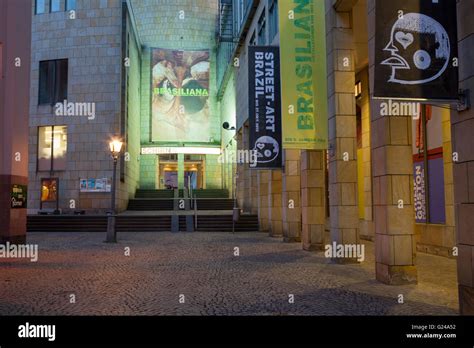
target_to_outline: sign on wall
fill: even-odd
[[[151,90],[151,140],[163,142],[210,142],[211,134],[211,127],[209,97],[210,55],[208,50],[200,51],[183,51],[163,49],[152,49],[151,56]]]
[[[264,46],[249,46],[249,118],[250,130],[249,137],[250,151],[254,151],[256,158],[256,163],[251,163],[251,168],[259,169],[264,168],[281,168],[282,162],[281,108],[280,99],[281,93],[279,72],[280,68],[279,50],[278,47]]]
[[[11,190],[11,208],[13,209],[17,209],[26,208],[27,206],[27,186],[25,185],[12,185]]]
[[[375,56],[375,80],[374,97],[383,98],[425,99],[442,100],[458,99],[458,67],[456,1],[448,0],[394,0],[390,1],[376,0]]]
[[[280,45],[280,52],[282,64],[281,69],[281,87],[284,92],[281,98],[282,106],[283,147],[289,149],[327,149],[328,126],[327,103],[326,35],[325,20],[325,1],[306,0],[308,1],[279,1]]]

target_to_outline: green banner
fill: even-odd
[[[328,133],[327,108],[327,78],[326,55],[325,12],[325,0],[285,0],[279,2],[280,40],[282,104],[282,117],[283,147],[287,149],[326,149]]]

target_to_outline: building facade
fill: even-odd
[[[423,252],[457,259],[461,314],[473,314],[473,286],[472,227],[468,215],[472,201],[469,197],[469,164],[472,145],[466,134],[471,128],[471,109],[447,104],[417,105],[415,110],[392,114],[387,111],[393,101],[373,99],[374,75],[375,1],[326,0],[325,4],[329,141],[328,150],[285,150],[283,170],[252,170],[247,163],[227,170],[236,173],[236,192],[239,205],[245,212],[258,213],[260,229],[287,242],[301,242],[303,250],[324,251],[326,245],[336,243],[358,245],[361,239],[375,241],[376,264],[374,278],[383,283],[396,285],[417,282],[416,253]],[[221,105],[225,111],[236,90],[235,113],[236,134],[232,140],[224,139],[223,151],[236,140],[238,149],[249,149],[248,96],[248,48],[252,45],[279,45],[278,20],[274,10],[276,1],[225,2],[232,10],[235,42],[228,57],[228,79],[222,79],[219,93]],[[472,94],[470,63],[473,26],[466,19],[472,8],[470,1],[458,1],[460,88]],[[421,210],[417,197],[419,178],[417,170],[425,159],[429,169],[427,201]],[[219,46],[218,56],[224,56],[227,49],[225,43]],[[425,126],[418,119],[422,112],[429,116]],[[346,258],[333,261],[355,263],[355,259]],[[426,132],[426,144],[421,141]],[[241,8],[245,15],[240,19]]]
[[[28,127],[28,113],[27,106],[29,101],[30,65],[31,22],[30,18],[31,1],[26,0],[22,1],[5,0],[0,2],[0,126],[1,130],[0,141],[0,192],[0,221],[2,221],[2,228],[0,232],[0,242],[24,242],[26,234],[26,200],[28,180],[28,143],[25,131]]]
[[[221,169],[219,161],[221,120],[217,112],[216,93],[215,31],[217,16],[217,1],[200,1],[187,4],[174,4],[164,1],[146,4],[141,1],[80,1],[60,0],[56,1],[35,1],[32,7],[32,43],[29,157],[29,213],[44,211],[102,213],[110,209],[110,192],[113,166],[108,149],[110,138],[119,136],[125,142],[125,152],[119,160],[116,209],[123,212],[138,188],[150,189],[182,188],[191,184],[195,188],[222,188]],[[202,93],[198,96],[173,94],[173,86],[181,93]],[[188,76],[179,76],[178,68],[189,68]],[[169,21],[158,20],[164,11]],[[158,106],[168,110],[160,115]],[[177,75],[176,80],[169,78],[170,74]],[[187,125],[180,128],[179,121]],[[166,74],[166,81],[160,78]]]

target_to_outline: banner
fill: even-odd
[[[426,111],[424,118],[420,116],[416,119],[412,119],[412,138],[413,160],[415,221],[418,223],[423,223],[442,224],[446,223],[445,200],[444,164],[443,153],[443,126],[442,122],[443,116],[449,118],[449,110],[428,105],[424,107]],[[427,168],[425,168],[425,159],[427,164]],[[426,151],[425,148],[425,136],[426,138]]]
[[[445,100],[458,99],[458,69],[456,1],[448,0],[414,0],[376,0],[375,55],[375,80],[374,97],[385,98],[420,99]]]
[[[250,132],[249,137],[250,151],[254,151],[256,155],[256,163],[251,163],[249,167],[257,169],[282,168],[282,163],[281,106],[280,101],[281,91],[279,74],[280,68],[279,52],[278,47],[264,46],[249,46],[249,116]]]
[[[210,70],[209,51],[182,51],[162,49],[152,49],[151,66],[152,84],[151,131],[151,140],[163,142],[209,142],[211,137],[211,127],[209,107],[209,80]]]
[[[279,1],[280,45],[280,53],[282,62],[281,73],[281,85],[284,92],[281,99],[282,105],[283,147],[289,149],[326,149],[328,133],[327,96],[326,40],[325,15],[325,1],[319,0],[309,0],[289,1]]]

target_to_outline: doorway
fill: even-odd
[[[195,190],[204,188],[204,176],[205,156],[199,155],[184,155],[184,162],[181,168],[177,155],[160,155],[158,163],[159,163],[159,182],[158,189],[166,189],[191,188]]]

